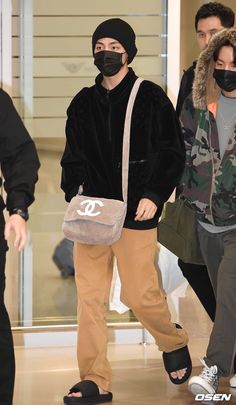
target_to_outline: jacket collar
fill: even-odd
[[[122,80],[114,89],[110,90],[108,90],[102,86],[102,82],[103,78],[102,74],[100,74],[96,77],[95,82],[95,88],[101,100],[106,100],[108,93],[109,95],[109,100],[112,102],[117,102],[122,98],[129,94],[134,83],[137,77],[131,67],[129,70],[125,77]]]

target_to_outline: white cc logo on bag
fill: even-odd
[[[103,202],[99,200],[93,200],[87,199],[80,203],[81,206],[86,204],[84,211],[78,210],[77,211],[78,214],[83,216],[87,215],[88,216],[96,216],[102,213],[100,212],[102,211],[98,211],[94,212],[97,203],[100,207],[104,206]]]

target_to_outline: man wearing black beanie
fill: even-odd
[[[107,331],[105,316],[111,282],[114,256],[117,258],[118,268],[122,286],[122,300],[134,313],[137,318],[153,336],[159,348],[163,353],[163,360],[170,379],[175,384],[181,384],[187,380],[191,372],[191,361],[187,346],[188,338],[186,333],[180,326],[170,322],[170,315],[163,290],[159,284],[154,261],[157,239],[157,225],[164,203],[172,193],[182,173],[185,153],[179,123],[171,102],[159,86],[145,79],[141,84],[134,105],[131,120],[127,211],[122,233],[119,240],[109,246],[77,243],[74,244],[74,260],[79,306],[78,360],[81,381],[71,388],[69,394],[64,397],[64,403],[77,405],[94,404],[112,401],[112,394],[109,390],[111,379],[111,370],[107,357]],[[67,111],[68,116],[66,126],[66,147],[61,161],[62,169],[62,178],[61,185],[68,203],[80,190],[84,196],[122,200],[122,150],[125,115],[130,94],[137,77],[132,69],[128,67],[137,53],[134,31],[128,23],[118,18],[113,18],[101,23],[94,32],[92,39],[92,47],[94,63],[101,72],[96,78],[95,86],[83,88],[74,98]]]
[[[131,63],[137,53],[137,49],[135,43],[135,34],[132,28],[129,24],[122,20],[118,18],[114,18],[105,21],[98,26],[95,31],[92,37],[92,47],[93,55],[97,41],[102,38],[106,38],[112,36],[112,38],[116,39],[122,44],[128,55],[128,63]]]

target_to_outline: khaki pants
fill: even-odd
[[[88,379],[93,381],[106,391],[111,381],[111,369],[107,357],[107,328],[105,318],[111,283],[114,255],[117,259],[117,264],[122,286],[121,297],[122,302],[132,310],[137,318],[152,335],[161,351],[169,352],[180,348],[186,345],[188,340],[186,332],[180,329],[176,329],[175,324],[170,323],[170,315],[164,293],[159,284],[156,269],[154,265],[154,258],[157,241],[157,230],[132,230],[123,228],[120,240],[111,246],[100,246],[80,244],[75,244],[74,251],[75,273],[79,304],[78,309],[78,321],[79,325],[78,342],[78,358],[81,380]]]

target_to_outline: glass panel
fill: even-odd
[[[31,231],[31,241],[21,259],[21,300],[19,325],[76,324],[76,291],[73,276],[73,269],[68,262],[68,269],[59,270],[52,258],[55,248],[63,238],[61,225],[66,206],[63,193],[60,189],[60,168],[59,164],[65,140],[64,132],[66,109],[73,96],[84,86],[91,86],[97,73],[91,55],[91,35],[98,24],[102,21],[113,16],[121,17],[132,25],[137,35],[137,45],[139,52],[132,65],[137,74],[158,83],[165,89],[166,82],[166,1],[158,0],[143,0],[111,2],[104,0],[97,2],[90,0],[83,2],[72,0],[68,4],[61,0],[41,1],[23,0],[19,2],[15,0],[13,4],[13,91],[14,101],[36,143],[41,161],[41,168],[39,174],[39,181],[36,188],[36,200],[30,211],[29,227]],[[108,312],[108,322],[128,322],[136,320],[130,310],[120,315],[114,308]]]

